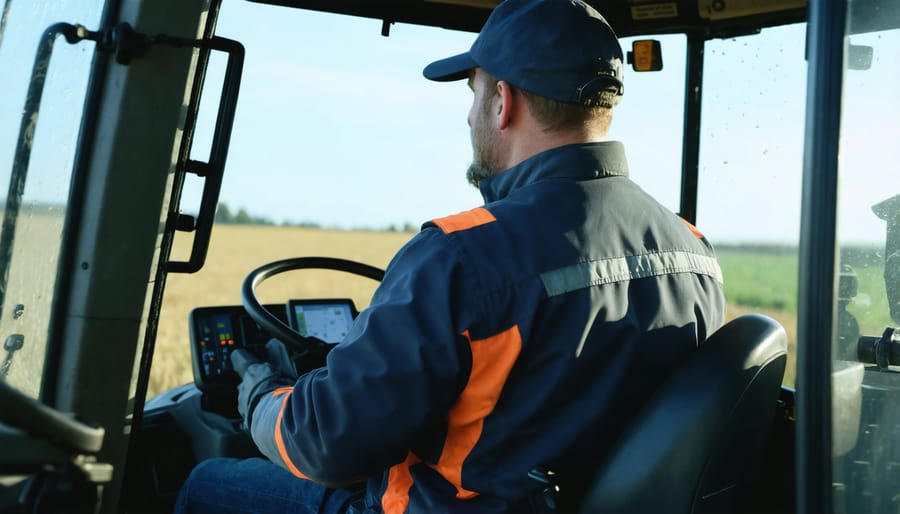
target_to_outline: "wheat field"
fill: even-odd
[[[412,237],[412,233],[319,230],[306,228],[238,225],[215,225],[207,259],[202,269],[195,274],[170,274],[167,280],[160,317],[148,392],[150,396],[192,380],[188,319],[189,311],[195,307],[240,305],[240,290],[244,279],[249,272],[266,263],[291,257],[310,256],[336,257],[354,260],[382,268],[386,267],[393,255]],[[262,284],[257,291],[262,302],[277,303],[293,298],[351,297],[359,310],[367,305],[377,283],[365,278],[328,270],[302,270],[277,276]],[[192,239],[179,234],[172,252],[172,260],[187,259]]]

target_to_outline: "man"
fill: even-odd
[[[394,258],[368,309],[361,313],[348,337],[329,354],[327,364],[292,381],[277,372],[278,365],[234,363],[245,370],[238,400],[256,444],[271,461],[213,461],[196,469],[179,500],[185,510],[237,508],[233,482],[245,488],[256,511],[344,512],[352,502],[351,512],[420,513],[460,512],[483,513],[529,512],[529,472],[539,467],[554,470],[564,497],[577,499],[609,445],[678,362],[722,323],[724,306],[720,271],[711,248],[697,231],[654,201],[629,180],[622,144],[604,141],[614,105],[623,92],[621,48],[613,31],[597,12],[578,0],[508,0],[495,9],[469,52],[430,64],[423,73],[431,80],[467,80],[475,99],[468,115],[475,158],[467,176],[483,193],[485,206],[430,222]],[[366,493],[360,498],[339,487],[367,480]]]

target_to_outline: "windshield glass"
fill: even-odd
[[[766,29],[757,35],[707,41],[705,53],[697,227],[715,244],[723,272],[729,319],[748,312],[764,313],[779,321],[786,329],[789,341],[788,362],[783,383],[793,386],[795,377],[798,252],[806,81],[806,63],[804,53],[805,23]]]
[[[246,273],[269,261],[303,255],[323,255],[350,258],[383,267],[425,221],[480,206],[482,196],[466,182],[465,173],[472,157],[467,120],[472,94],[464,82],[438,83],[423,79],[422,70],[428,62],[468,50],[477,35],[436,28],[393,24],[388,38],[381,36],[381,21],[243,2],[224,2],[217,25],[216,34],[243,42],[247,52],[241,92],[209,257],[202,271],[190,276],[169,275],[159,328],[159,341],[151,376],[150,394],[191,380],[187,317],[191,307],[240,303],[239,288]],[[662,72],[640,74],[626,70],[626,94],[615,112],[610,137],[625,142],[633,179],[675,212],[679,202],[685,36],[661,36],[664,68]],[[275,303],[289,298],[351,296],[359,309],[367,306],[374,284],[332,272],[303,272],[292,282],[290,275],[260,292]],[[211,115],[198,131],[192,151],[199,159],[207,153]],[[183,212],[196,211],[200,188],[188,181],[181,203]],[[215,85],[223,63],[212,61],[203,98],[216,98]],[[190,238],[178,236],[172,258],[185,258]],[[267,224],[271,227],[249,229],[252,224]],[[623,48],[630,49],[631,39],[623,39]]]
[[[880,9],[874,2],[852,3],[847,54],[848,68],[844,74],[839,171],[838,235],[840,263],[838,285],[833,392],[834,404],[835,512],[896,512],[898,507],[898,463],[900,459],[900,366],[900,332],[893,328],[900,326],[900,175],[897,170],[900,156],[900,52],[900,8]]]
[[[4,343],[0,351],[0,377],[30,396],[37,397],[40,389],[57,275],[57,268],[77,140],[94,43],[85,42],[70,46],[60,35],[52,49],[52,59],[32,74],[38,43],[48,26],[63,21],[82,24],[92,29],[98,27],[103,0],[48,2],[4,2],[0,32],[0,67],[2,71],[3,93],[0,97],[0,202],[3,209],[3,223],[0,237],[0,338]],[[45,77],[44,89],[29,89],[33,77]]]

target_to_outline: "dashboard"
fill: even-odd
[[[232,388],[241,380],[232,368],[230,356],[235,350],[243,348],[265,359],[265,345],[273,337],[255,321],[242,306],[195,307],[189,315],[190,334],[194,381],[198,388],[206,392],[211,392],[225,388]],[[348,333],[358,312],[350,299],[293,299],[284,304],[268,304],[263,306],[276,317],[301,335],[334,344],[341,342]]]

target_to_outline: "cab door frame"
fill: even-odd
[[[75,413],[79,418],[105,428],[106,436],[97,460],[113,465],[113,481],[105,487],[101,512],[117,512],[125,467],[136,391],[137,368],[141,358],[145,332],[155,331],[154,286],[165,250],[164,241],[189,98],[198,60],[197,49],[152,45],[144,55],[126,65],[115,63],[113,53],[96,52],[87,108],[82,124],[73,198],[73,211],[69,211],[51,332],[51,357],[46,364],[42,399],[61,411]],[[125,21],[139,33],[197,39],[203,35],[210,9],[211,0],[110,0],[106,6],[103,29]]]
[[[807,35],[808,78],[799,257],[798,297],[797,388],[796,478],[797,512],[801,514],[832,513],[832,344],[834,332],[837,253],[836,236],[838,161],[847,5],[846,0],[822,0],[809,3]]]

